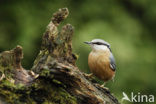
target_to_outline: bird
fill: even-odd
[[[91,73],[101,80],[105,81],[104,82],[104,83],[110,80],[113,80],[115,75],[116,70],[116,66],[115,59],[111,50],[110,45],[109,43],[101,39],[93,39],[92,41],[88,42],[89,41],[83,42],[89,45],[90,47],[91,45],[92,50],[89,54],[88,59],[88,65]]]

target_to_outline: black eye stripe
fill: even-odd
[[[103,45],[103,44],[99,42],[95,42],[92,44]]]
[[[104,45],[108,47],[111,52],[112,52],[109,45],[104,43],[98,42],[92,42],[92,44],[100,45]]]
[[[93,44],[101,45],[110,46],[104,43],[98,42],[93,42]]]

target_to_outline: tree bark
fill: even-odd
[[[64,25],[60,31],[58,29],[59,24],[67,17],[69,13],[67,8],[62,8],[57,11],[53,16],[42,38],[42,42],[41,49],[37,57],[31,70],[27,70],[22,67],[21,62],[22,57],[23,59],[22,47],[18,46],[10,51],[5,51],[0,54],[0,103],[3,104],[119,104],[118,100],[113,96],[111,95],[110,91],[106,89],[101,87],[95,80],[89,77],[84,73],[79,70],[75,63],[77,59],[77,55],[72,52],[72,38],[74,29],[72,25],[68,24]]]

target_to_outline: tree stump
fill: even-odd
[[[87,77],[85,73],[81,72],[75,64],[77,57],[72,51],[72,38],[74,30],[72,25],[68,24],[64,25],[60,31],[58,29],[59,24],[67,17],[69,13],[67,8],[62,8],[57,11],[53,16],[42,38],[42,42],[41,49],[31,69],[32,70],[27,70],[22,67],[21,62],[22,57],[23,59],[22,47],[18,46],[10,51],[5,51],[0,54],[0,103],[3,104],[119,104],[118,100],[113,96],[111,94],[108,90],[103,88],[97,83],[92,81],[94,80]]]

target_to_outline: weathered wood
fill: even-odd
[[[63,8],[53,14],[53,18],[51,20],[42,38],[42,43],[40,52],[37,57],[31,70],[25,70],[21,65],[21,60],[23,57],[22,49],[19,45],[14,49],[10,51],[1,52],[0,57],[0,102],[6,103],[19,104],[23,103],[30,104],[43,104],[41,103],[48,104],[119,104],[118,100],[107,90],[103,88],[97,83],[92,81],[93,79],[89,78],[82,72],[76,67],[75,63],[77,59],[77,55],[72,52],[72,38],[74,31],[73,26],[69,24],[64,25],[60,31],[58,29],[59,24],[67,17],[69,13],[67,8]]]

